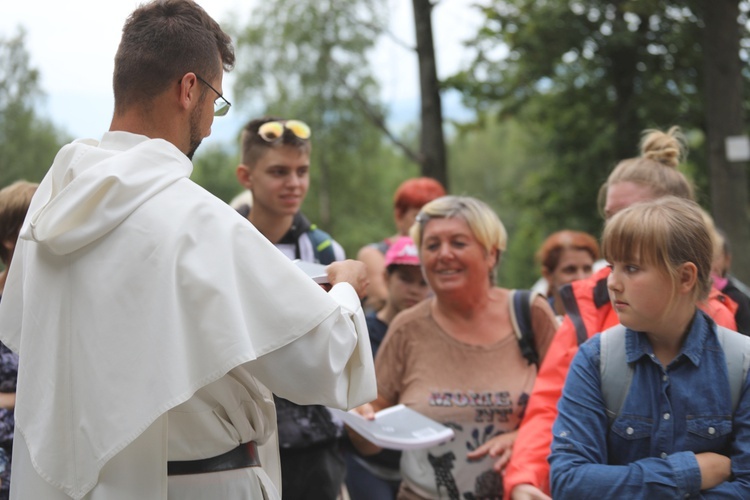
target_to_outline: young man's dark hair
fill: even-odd
[[[270,149],[280,145],[289,146],[309,155],[311,153],[310,130],[308,126],[298,120],[286,120],[276,117],[265,117],[252,120],[243,128],[241,135],[241,163],[250,167],[254,167],[257,161]],[[262,126],[264,127],[263,134],[259,133]]]

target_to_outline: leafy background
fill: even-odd
[[[695,181],[702,205],[711,208],[705,97],[704,45],[706,37],[705,8],[738,7],[736,23],[729,27],[740,34],[741,81],[749,79],[747,18],[750,2],[638,0],[603,1],[494,0],[467,7],[480,10],[484,22],[465,46],[472,58],[463,69],[440,83],[444,90],[458,91],[474,118],[460,123],[445,121],[450,192],[478,197],[495,208],[511,234],[498,279],[506,287],[528,287],[539,274],[533,253],[548,234],[562,228],[582,229],[598,236],[603,223],[596,207],[599,187],[618,160],[637,155],[641,130],[681,125],[688,137],[691,154],[681,169]],[[235,39],[238,52],[234,94],[245,106],[237,110],[250,118],[266,114],[303,119],[313,128],[312,185],[303,209],[311,220],[334,235],[352,257],[360,247],[394,233],[391,198],[400,181],[420,174],[420,167],[405,151],[419,149],[419,122],[387,132],[387,110],[379,100],[378,71],[365,57],[379,37],[385,36],[389,12],[383,0],[278,0],[257,5],[247,24],[225,24]],[[21,178],[39,182],[60,146],[71,139],[70,134],[35,111],[44,92],[24,46],[25,34],[21,29],[13,36],[0,38],[0,186]],[[227,202],[240,190],[233,173],[239,158],[236,141],[198,149],[193,179]],[[737,207],[736,217],[747,226],[747,207]],[[743,113],[750,104],[744,92],[738,106]],[[739,188],[748,191],[745,176]]]

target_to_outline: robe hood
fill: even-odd
[[[21,238],[38,242],[55,255],[67,255],[105,236],[145,202],[174,182],[191,174],[192,162],[172,144],[160,139],[150,140],[146,137],[123,132],[109,132],[103,136],[101,143],[90,139],[79,140],[63,147],[57,155],[37,198],[31,207],[28,222],[21,233]],[[138,165],[137,175],[133,175],[133,163]]]

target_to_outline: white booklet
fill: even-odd
[[[353,411],[346,412],[339,410],[332,410],[350,427],[369,441],[383,448],[401,450],[428,448],[451,440],[454,436],[453,430],[401,404],[376,412],[374,420],[368,420]]]
[[[295,258],[294,264],[306,273],[315,283],[322,284],[328,284],[329,282],[326,268],[327,266],[322,264],[303,261]]]

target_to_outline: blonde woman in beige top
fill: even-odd
[[[494,275],[506,243],[506,232],[496,214],[483,202],[469,197],[446,196],[433,201],[423,207],[410,233],[419,251],[422,269],[435,295],[397,316],[391,324],[376,359],[378,398],[372,405],[360,410],[365,415],[401,403],[453,428],[457,437],[451,442],[431,448],[404,452],[401,463],[402,483],[398,498],[483,498],[500,496],[502,491],[502,469],[509,459],[516,432],[537,373],[537,367],[523,356],[511,322],[509,290],[495,286]],[[542,360],[556,328],[554,314],[544,297],[536,297],[531,308],[535,347]],[[374,447],[359,442],[362,452],[375,451]]]

